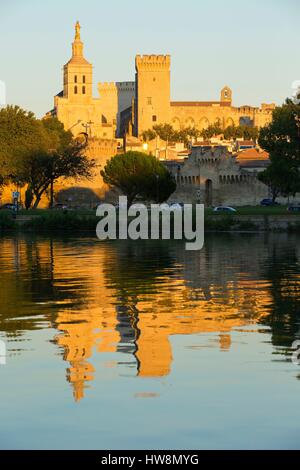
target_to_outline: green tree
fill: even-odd
[[[258,137],[258,128],[256,127],[244,125],[237,126],[233,125],[231,125],[224,129],[223,134],[225,139],[228,140],[235,140],[238,138],[243,138],[246,140],[252,140],[256,141]]]
[[[27,183],[35,198],[33,208],[37,208],[43,195],[56,180],[70,178],[79,179],[84,178],[91,179],[93,176],[93,171],[96,165],[94,161],[87,158],[83,153],[84,147],[76,141],[72,141],[67,147],[59,151],[55,149],[49,149],[49,151],[31,151],[26,155],[23,154],[18,164],[17,173],[18,180],[22,183]]]
[[[49,144],[47,133],[41,122],[36,119],[33,113],[25,111],[17,106],[8,106],[0,110],[0,174],[3,180],[7,181],[13,174],[15,177],[15,166],[16,158],[31,151],[43,148]]]
[[[192,139],[196,139],[199,137],[200,133],[196,128],[191,127],[187,127],[187,128],[182,129],[179,131],[174,131],[174,137],[173,137],[175,142],[182,142],[187,146],[194,140]]]
[[[207,128],[202,130],[201,132],[201,136],[206,139],[207,139],[223,134],[223,131],[219,123],[217,122],[213,124],[210,124]]]
[[[300,120],[300,105],[297,105],[288,100],[281,107],[277,107],[273,112],[273,119],[271,123],[260,130],[258,142],[261,147],[269,153],[271,162],[269,167],[259,176],[260,180],[265,182],[271,189],[276,198],[280,193],[284,196],[294,195],[300,191],[300,128],[299,124]],[[275,194],[272,188],[276,188]]]
[[[132,204],[136,199],[140,198],[146,200],[153,200],[157,202],[163,202],[176,190],[176,184],[173,177],[164,165],[152,155],[147,155],[140,152],[130,151],[124,154],[114,156],[107,162],[104,168],[101,172],[104,182],[110,186],[119,188],[128,198],[128,203]]]
[[[164,141],[165,141],[165,158],[167,158],[167,151],[168,143],[174,139],[174,131],[173,127],[169,124],[165,123],[167,124],[162,124],[154,126],[153,125],[153,129],[158,136]]]
[[[40,120],[36,119],[33,113],[24,110],[16,106],[8,106],[0,111],[0,179],[4,182],[13,182],[19,186],[23,186],[27,184],[35,199],[34,207],[38,206],[42,196],[57,178],[82,177],[90,178],[95,165],[93,161],[84,156],[84,145],[74,140],[71,133],[64,130],[63,125],[55,118]]]
[[[150,129],[147,129],[149,130],[145,130],[142,134],[142,137],[144,142],[148,142],[154,140],[156,137],[156,132],[154,130]]]

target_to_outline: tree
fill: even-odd
[[[8,106],[0,110],[0,174],[3,180],[8,181],[11,176],[15,174],[15,162],[16,156],[19,156],[26,152],[47,146],[47,134],[40,121],[35,118],[33,113],[24,110],[16,106]]]
[[[256,141],[258,137],[258,128],[256,127],[244,125],[237,126],[233,125],[231,125],[224,129],[223,134],[225,139],[227,140],[231,140],[231,139],[235,140],[238,138],[243,138],[246,140],[252,140]]]
[[[182,129],[178,131],[174,131],[174,136],[173,138],[175,142],[182,142],[187,146],[194,140],[192,139],[197,139],[198,136],[199,138],[200,133],[197,129],[189,126],[189,127]]]
[[[167,124],[162,124],[154,126],[153,125],[153,129],[158,136],[166,143],[165,148],[165,158],[167,158],[167,149],[169,141],[171,141],[174,137],[174,131],[173,127],[169,124],[165,123]]]
[[[142,134],[142,137],[144,142],[148,142],[154,140],[156,137],[156,132],[154,130],[150,129],[147,129],[149,130],[145,130]]]
[[[110,186],[119,188],[127,197],[130,206],[136,199],[141,198],[147,200],[153,200],[157,202],[163,202],[175,191],[176,187],[175,180],[167,169],[156,157],[139,152],[131,151],[126,153],[112,157],[106,164],[101,173],[104,182]]]
[[[280,195],[285,197],[289,197],[290,195],[295,196],[300,189],[300,174],[299,169],[292,165],[288,161],[284,161],[284,159],[278,158],[273,158],[273,160],[266,170],[265,170],[257,176],[259,180],[268,186],[272,195],[272,202],[275,202],[276,198]]]
[[[30,186],[28,186],[25,192],[25,209],[28,210],[29,210],[32,204],[34,197],[33,192]]]
[[[217,122],[214,124],[210,124],[207,128],[202,130],[200,135],[206,139],[213,138],[211,137],[217,136],[223,133],[223,131],[219,123]]]
[[[273,119],[271,123],[260,130],[258,142],[260,146],[269,153],[271,162],[269,167],[258,177],[269,186],[275,198],[280,194],[284,196],[294,195],[300,191],[300,129],[299,125],[300,115],[300,105],[297,105],[288,100],[281,107],[277,107],[273,112]],[[275,193],[273,192],[275,187],[276,189]]]
[[[38,206],[42,196],[53,184],[58,178],[80,177],[91,178],[95,162],[84,156],[85,145],[78,142],[73,139],[71,132],[65,131],[62,123],[55,118],[40,120],[36,119],[33,113],[24,110],[16,106],[8,106],[0,111],[0,180],[6,182],[12,182],[20,186],[28,185],[35,198],[34,207]],[[27,205],[30,199],[27,198]]]
[[[40,151],[31,151],[26,156],[23,154],[18,166],[17,174],[19,181],[28,184],[35,197],[33,208],[37,208],[43,195],[55,181],[61,178],[65,179],[70,178],[78,179],[83,178],[91,179],[93,175],[93,170],[95,167],[95,161],[89,159],[83,154],[84,146],[76,141],[72,141],[66,148],[58,150]]]

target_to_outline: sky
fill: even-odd
[[[291,93],[292,81],[300,79],[300,30],[299,26],[300,0],[205,0],[56,0],[0,0],[0,79],[6,83],[7,103],[14,104],[33,111],[39,118],[53,107],[53,96],[62,90],[62,67],[70,59],[75,23],[78,19],[81,24],[81,37],[85,46],[85,56],[94,66],[94,93],[97,97],[97,82],[134,80],[134,60],[136,54],[171,54],[171,100],[218,100],[221,88],[226,84],[233,89],[233,104],[237,106],[248,104],[257,106],[264,102],[282,103]]]

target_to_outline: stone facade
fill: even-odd
[[[89,137],[103,139],[114,139],[118,133],[120,128],[120,118],[121,112],[130,107],[135,93],[135,82],[98,82],[98,89],[99,97],[93,98],[93,65],[87,61],[83,53],[83,45],[80,34],[80,25],[78,21],[75,26],[75,36],[72,46],[72,58],[64,65],[63,84],[63,90],[54,97],[54,108],[44,117],[55,116],[63,123],[66,130],[71,130],[74,136],[77,137],[83,134]]]
[[[262,104],[260,108],[246,105],[239,107],[232,106],[232,91],[227,85],[220,91],[220,101],[170,101],[170,71],[171,59],[169,55],[147,55],[145,56],[136,56],[136,85],[134,131],[136,136],[157,124],[170,123],[176,130],[191,127],[201,130],[217,122],[224,128],[233,125],[245,124],[262,127],[271,121],[275,104]]]
[[[207,206],[230,205],[240,206],[245,205],[256,205],[260,203],[261,199],[269,197],[267,186],[259,182],[257,178],[257,173],[267,166],[268,160],[264,159],[264,165],[258,165],[259,169],[255,170],[244,169],[237,159],[235,155],[228,151],[227,147],[219,146],[196,146],[192,148],[190,156],[183,161],[166,161],[165,163],[176,179],[177,187],[176,191],[171,196],[170,201],[178,201],[194,203],[203,203]]]

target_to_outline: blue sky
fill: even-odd
[[[0,0],[0,80],[5,81],[7,89],[7,101],[33,111],[40,116],[53,107],[53,96],[62,89],[62,66],[70,57],[76,19],[81,22],[86,58],[94,64],[94,82],[134,80],[134,58],[136,54],[169,53],[172,57],[171,79],[172,85],[171,94],[173,100],[219,100],[219,90],[227,83],[233,90],[233,101],[235,105],[249,104],[258,105],[262,102],[275,102],[279,104],[291,93],[291,83],[300,77],[300,30],[299,26],[300,10],[300,0],[253,0],[246,2],[239,0],[184,0],[113,0],[107,1],[85,0],[53,0],[49,1],[27,0]]]

